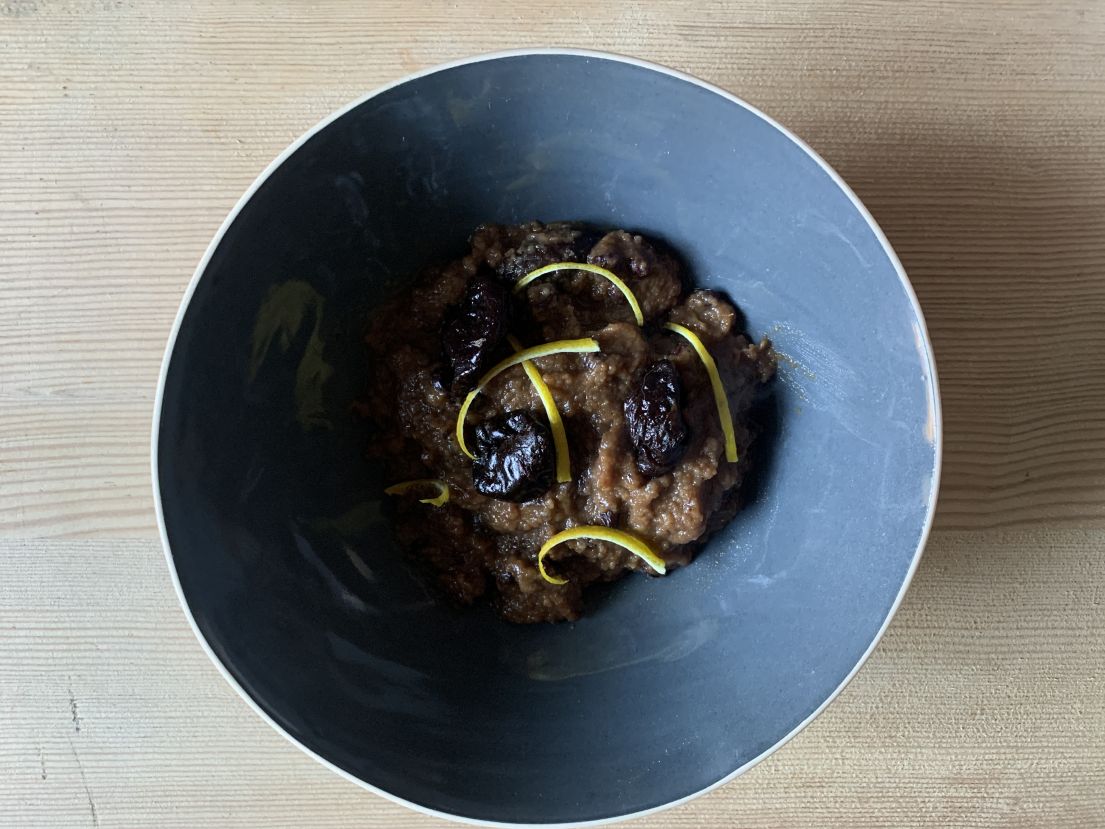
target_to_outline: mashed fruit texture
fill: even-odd
[[[726,298],[712,291],[687,291],[676,256],[642,236],[619,230],[602,234],[572,223],[533,223],[517,226],[483,225],[474,232],[467,255],[423,274],[410,290],[379,308],[368,324],[369,389],[365,407],[372,435],[370,455],[383,463],[399,541],[449,598],[464,605],[488,598],[504,618],[516,622],[575,620],[581,614],[586,586],[616,579],[633,570],[652,575],[689,563],[707,538],[735,515],[753,433],[747,415],[757,388],[772,378],[776,364],[769,341],[751,342],[738,328],[738,312]],[[528,279],[536,270],[559,263],[582,263],[594,269],[550,268]],[[542,550],[559,533],[564,541]]]

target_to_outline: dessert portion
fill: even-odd
[[[578,619],[588,585],[615,580],[635,570],[653,576],[690,562],[706,540],[736,514],[754,432],[746,418],[756,389],[774,376],[775,359],[769,340],[754,342],[738,329],[738,311],[727,298],[710,290],[687,290],[676,255],[645,237],[622,230],[600,233],[576,223],[531,223],[515,226],[484,225],[476,229],[464,257],[422,273],[409,290],[377,309],[367,327],[370,385],[363,407],[372,435],[370,455],[383,462],[398,540],[448,598],[463,605],[489,599],[504,618],[517,623]]]

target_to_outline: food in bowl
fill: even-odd
[[[663,68],[615,56],[542,49],[536,53],[484,56],[408,78],[333,116],[290,148],[252,187],[215,237],[188,291],[161,374],[155,424],[154,493],[172,581],[205,648],[233,688],[294,744],[365,787],[426,813],[494,825],[589,825],[653,813],[741,775],[800,731],[835,697],[872,651],[902,599],[931,523],[940,468],[941,414],[932,352],[918,305],[891,247],[859,200],[811,150],[774,122],[720,90]],[[364,327],[370,311],[430,263],[447,263],[481,220],[496,216],[584,217],[613,226],[660,230],[700,285],[720,289],[739,301],[750,331],[769,333],[780,352],[777,378],[752,415],[765,431],[753,444],[743,510],[713,535],[692,565],[668,578],[627,577],[612,590],[589,588],[584,624],[513,625],[489,623],[490,605],[465,610],[427,597],[427,585],[398,543],[389,511],[439,494],[435,486],[389,497],[383,490],[429,468],[392,469],[363,455],[375,432],[346,413],[366,393]],[[290,280],[302,282],[313,303],[285,320],[297,332],[276,336],[262,369],[251,379],[252,326],[274,291]],[[553,550],[546,558],[551,576],[564,574]],[[472,450],[478,406],[465,434]]]
[[[372,424],[370,455],[384,464],[398,539],[450,599],[465,606],[488,598],[504,619],[521,624],[579,619],[587,586],[616,580],[633,571],[657,576],[690,562],[708,538],[736,515],[756,429],[748,417],[754,396],[775,374],[775,357],[770,340],[753,341],[741,331],[740,312],[717,291],[687,290],[679,258],[657,241],[618,228],[605,233],[572,222],[530,223],[514,226],[484,224],[474,231],[467,254],[443,266],[429,268],[409,289],[377,309],[368,324],[369,390],[360,410]]]

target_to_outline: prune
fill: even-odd
[[[554,445],[548,428],[527,412],[514,411],[480,424],[475,431],[476,440],[473,482],[477,491],[490,497],[516,502],[531,500],[547,491],[553,482],[555,467]]]
[[[509,322],[510,296],[508,289],[486,274],[478,274],[469,281],[463,300],[450,318],[446,320],[442,330],[442,349],[452,371],[452,383],[454,391],[465,392],[471,389],[485,369],[490,367],[491,359],[505,336]]]
[[[591,249],[600,238],[600,234],[587,228],[575,228],[565,229],[556,225],[550,225],[539,231],[532,232],[504,257],[498,268],[499,275],[511,285],[534,269],[557,262],[585,262]]]
[[[670,472],[686,450],[688,431],[682,412],[681,385],[675,366],[667,359],[651,363],[646,369],[639,385],[624,402],[624,411],[631,442],[635,450],[637,467],[644,475],[652,477]]]

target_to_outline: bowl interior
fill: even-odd
[[[923,327],[895,264],[863,213],[818,161],[763,117],[701,85],[648,67],[598,56],[533,53],[467,63],[408,80],[352,108],[299,145],[256,189],[217,242],[184,314],[164,382],[157,455],[164,525],[182,590],[199,630],[237,682],[280,727],[310,750],[361,780],[416,805],[470,818],[521,823],[599,820],[662,805],[707,788],[773,747],[827,701],[877,637],[907,578],[929,517],[937,462],[935,393]],[[350,412],[368,371],[360,339],[366,311],[428,263],[457,255],[475,224],[572,218],[654,234],[679,250],[698,284],[726,291],[744,309],[749,332],[771,336],[783,356],[775,392],[758,415],[767,427],[749,505],[691,566],[661,579],[629,578],[595,599],[586,618],[573,625],[519,627],[500,622],[485,610],[458,611],[433,600],[401,556],[381,512],[379,470],[364,462],[365,429]]]

